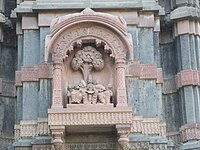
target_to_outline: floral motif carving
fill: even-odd
[[[83,76],[85,81],[87,81],[89,74],[90,76],[90,72],[94,67],[94,69],[99,70],[103,69],[104,65],[104,61],[100,52],[95,49],[95,48],[91,46],[87,46],[82,49],[84,50],[79,50],[75,55],[71,63],[71,65],[74,70],[78,70],[81,69]]]
[[[99,40],[106,44],[105,47],[107,49],[112,52],[111,57],[121,58],[125,58],[126,54],[126,52],[122,42],[115,33],[110,32],[109,30],[97,25],[95,26],[90,26],[86,24],[84,24],[80,26],[76,26],[71,29],[60,38],[54,49],[53,54],[53,59],[54,61],[66,58],[67,57],[67,53],[73,50],[73,47],[74,43],[78,43],[81,44],[82,39],[89,39],[93,39],[97,41],[99,41]]]

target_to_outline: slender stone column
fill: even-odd
[[[177,20],[175,25],[176,33],[175,32],[177,48],[178,64],[179,71],[178,74],[178,79],[180,83],[179,90],[182,119],[182,122],[180,130],[182,139],[182,142],[186,142],[194,140],[198,140],[199,137],[195,133],[199,132],[198,126],[199,126],[200,105],[199,104],[199,81],[198,77],[199,67],[199,51],[199,32],[198,30],[199,22],[193,19],[189,18],[188,18],[184,20]],[[197,80],[196,78],[197,75]]]
[[[117,78],[117,106],[128,106],[127,101],[126,87],[125,84],[125,60],[123,59],[117,59],[116,62]]]
[[[56,63],[54,64],[53,77],[53,97],[52,106],[53,108],[57,108],[57,107],[61,108],[63,107],[62,94],[62,77],[61,79],[62,75],[62,65],[64,64],[60,63]]]

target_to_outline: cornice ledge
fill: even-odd
[[[186,6],[181,6],[183,7],[179,7],[172,11],[170,15],[170,19],[173,20],[178,20],[186,18],[196,18],[200,19],[200,10],[197,8]]]
[[[18,5],[17,6],[14,10],[13,9],[10,16],[12,17],[10,18],[16,18],[17,16],[17,14],[24,13],[33,13],[33,9],[32,9],[34,1],[25,1],[23,2]]]
[[[109,9],[124,8],[137,8],[137,9],[142,7],[140,0],[126,0],[128,1],[121,0],[115,1],[117,0],[110,0],[109,2],[105,0],[85,0],[80,1],[74,0],[75,1],[67,0],[36,0],[38,1],[34,2],[33,9],[36,10],[40,10],[53,9],[51,10],[58,9],[83,9],[89,7],[94,9],[97,8],[105,8]]]
[[[163,9],[158,3],[157,4],[155,0],[141,0],[141,1],[143,8],[142,10],[145,11],[158,11],[158,15],[162,16],[165,15],[164,7]]]

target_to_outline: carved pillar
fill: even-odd
[[[119,147],[118,150],[128,150],[130,149],[129,142],[129,137],[128,137],[130,133],[131,127],[130,125],[116,125],[117,132],[119,137],[118,140]]]
[[[53,78],[53,102],[52,107],[54,107],[58,108],[63,107],[62,89],[62,65],[64,64],[60,63],[54,63]]]
[[[54,146],[55,150],[63,150],[63,140],[65,128],[64,126],[50,126],[51,133],[53,138],[53,142],[52,142]]]
[[[123,59],[117,59],[116,62],[117,78],[117,106],[128,106],[127,103],[126,85],[125,84],[125,66],[126,68],[125,60]]]

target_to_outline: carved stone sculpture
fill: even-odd
[[[81,80],[78,86],[73,87],[72,88],[70,84],[68,87],[68,93],[67,95],[69,100],[69,104],[96,104],[98,103],[107,104],[111,102],[112,92],[112,86],[110,85],[109,84],[107,90],[106,87],[101,84],[95,82],[90,78],[88,78],[88,80],[87,85],[84,80]]]
[[[73,58],[71,63],[71,67],[76,71],[80,69],[83,75],[83,78],[77,86],[71,87],[71,85],[68,86],[68,95],[67,93],[69,104],[95,104],[99,103],[106,104],[110,103],[110,102],[112,95],[112,85],[107,88],[103,85],[92,79],[91,71],[94,67],[94,69],[99,71],[103,69],[104,65],[104,61],[100,52],[95,49],[94,47],[90,46],[86,46],[81,50],[77,51],[74,58]]]
[[[87,46],[82,49],[84,50],[79,50],[75,55],[71,63],[71,65],[74,70],[78,70],[81,69],[83,76],[84,80],[87,81],[89,74],[90,76],[90,72],[94,67],[94,69],[99,70],[103,69],[104,65],[104,61],[103,61],[101,53],[97,51],[94,47],[90,46]]]

